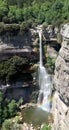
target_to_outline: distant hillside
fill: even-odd
[[[28,22],[30,25],[30,27],[33,23],[33,26],[37,24],[41,24],[43,23],[47,25],[47,24],[51,24],[54,25],[54,24],[59,26],[60,24],[64,22],[68,22],[69,20],[69,0],[0,0],[0,22],[9,23],[17,23]]]

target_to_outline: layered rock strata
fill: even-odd
[[[59,53],[58,57],[55,64],[55,74],[54,79],[55,93],[53,99],[53,106],[52,108],[53,112],[54,122],[52,130],[69,130],[69,39],[67,34],[67,39],[65,34],[64,36],[63,34],[63,39],[62,46]]]
[[[7,34],[1,35],[0,36],[0,62],[4,60],[7,60],[8,58],[12,58],[11,57],[16,55],[29,58],[32,59],[36,59],[34,60],[38,59],[38,55],[35,53],[38,53],[38,46],[37,48],[39,41],[38,32],[39,28],[42,29],[42,26],[37,26],[39,27],[32,28],[27,31],[26,32],[22,34],[18,33],[18,35],[16,32],[16,35],[10,35],[7,31]],[[57,52],[59,48],[60,48],[58,44],[57,45],[56,36],[58,31],[56,32],[54,28],[54,33],[51,26],[49,26],[43,30],[43,43],[45,43],[48,47],[48,49],[47,49],[51,57],[57,57]],[[47,43],[50,45],[47,45],[46,41],[50,41]],[[54,45],[54,39],[56,43]]]

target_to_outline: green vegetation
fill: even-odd
[[[33,77],[29,77],[32,76],[32,73],[34,73],[34,71],[38,68],[36,66],[32,67],[31,66],[33,65],[31,64],[30,63],[26,58],[22,58],[17,56],[15,56],[13,57],[7,61],[1,62],[0,65],[0,83],[4,84],[16,82],[16,80],[25,80],[29,78],[29,79]],[[51,58],[48,56],[46,59],[45,64],[46,62],[46,66],[50,67],[53,71],[54,70],[55,64],[55,60]],[[44,48],[44,54],[46,54],[47,47],[45,45]],[[31,70],[30,68],[31,67]]]
[[[14,119],[8,119],[7,121],[7,119],[3,122],[2,129],[3,130],[22,130],[21,125],[21,123],[20,125],[18,121],[14,121]]]
[[[54,72],[55,66],[55,59],[48,56],[46,60],[46,66],[50,67]]]
[[[15,101],[16,100],[12,100],[8,105],[8,110],[10,115],[8,116],[13,117],[16,115],[17,111],[17,105]]]
[[[42,129],[40,130],[51,130],[51,126],[44,125]]]
[[[13,57],[7,61],[0,63],[0,82],[5,83],[3,84],[14,82],[18,79],[22,77],[22,75],[24,79],[25,78],[26,72],[27,68],[28,70],[29,65],[28,60],[26,58],[22,58],[17,56],[15,56]]]
[[[41,23],[51,24],[59,26],[62,22],[65,22],[69,21],[69,0],[26,0],[28,1],[22,0],[0,0],[0,22],[9,23],[19,23],[19,24],[23,22],[29,22],[27,23],[32,24],[32,26],[36,24],[43,24]]]
[[[21,122],[21,118],[19,116],[15,116],[17,115],[19,110],[19,106],[23,104],[23,98],[19,98],[21,99],[16,103],[16,101],[14,100],[10,100],[5,98],[3,92],[0,92],[0,126],[4,127],[3,128],[3,130],[9,130],[10,129],[11,130],[12,126],[13,127],[19,126],[17,123],[20,123]],[[14,117],[13,119],[14,116],[15,118],[15,122],[13,122]],[[9,119],[10,118],[12,119]],[[15,123],[16,121],[16,124]]]
[[[1,91],[0,94],[0,127],[5,120],[6,119],[13,117],[16,115],[17,115],[17,105],[15,101],[16,100],[9,101],[6,99],[4,99],[4,95]]]
[[[0,35],[3,35],[7,33],[7,34],[14,35],[18,34],[19,30],[20,30],[20,26],[17,24],[7,24],[5,25],[4,23],[0,23]]]
[[[19,100],[18,104],[17,102],[18,107],[23,104],[23,99],[22,96]]]
[[[13,23],[11,24],[4,24],[2,21],[0,24],[0,35],[4,35],[9,36],[7,35],[13,36],[18,34],[18,33],[22,34],[29,30],[30,24],[29,22],[23,22],[20,24]]]

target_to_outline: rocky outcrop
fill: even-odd
[[[54,80],[56,86],[56,90],[60,93],[60,95],[63,99],[65,103],[68,103],[69,99],[69,94],[68,96],[69,92],[69,43],[66,42],[68,41],[63,41],[62,46],[62,48],[60,50],[59,55],[56,61],[55,75]]]
[[[64,33],[65,35],[63,35],[63,39],[62,46],[60,50],[59,55],[56,61],[55,66],[55,74],[54,79],[55,93],[53,99],[53,104],[52,111],[53,109],[54,122],[52,130],[69,130],[69,39],[67,34],[67,38],[66,38],[66,34]],[[66,32],[67,29],[67,28],[65,28],[66,30],[63,30]],[[68,24],[68,29],[69,29],[69,25]]]
[[[37,57],[34,59],[38,59],[38,56],[36,54],[38,50],[37,46],[38,46],[39,41],[39,37],[37,29],[38,31],[40,27],[41,30],[42,26],[37,26],[39,27],[32,28],[28,30],[24,33],[23,34],[17,33],[15,34],[17,35],[11,35],[8,33],[7,35],[5,34],[1,36],[0,37],[0,61],[7,60],[7,59],[13,57],[11,56],[19,55],[17,56],[27,57],[33,59],[35,58],[33,57]],[[43,33],[43,43],[44,43],[49,47],[52,52],[51,51],[50,52],[48,48],[48,50],[48,51],[50,55],[51,56],[53,57],[57,57],[57,52],[58,50],[55,49],[57,48],[57,49],[60,48],[57,43],[56,39],[54,40],[50,38],[56,38],[56,37],[56,36],[58,32],[55,32],[55,30],[53,30],[51,26],[49,26],[45,28],[42,33]],[[50,43],[51,39],[53,42]],[[48,44],[46,42],[47,41],[49,41]],[[49,44],[50,44],[49,46],[47,45]],[[52,53],[53,52],[54,54],[52,54]],[[55,42],[55,44],[53,43]],[[53,50],[55,50],[57,51],[55,51]],[[53,45],[55,46],[52,46]]]
[[[22,126],[22,130],[36,130],[35,127],[34,129],[32,124],[30,125],[24,122]]]
[[[60,92],[55,92],[53,100],[54,100],[53,103],[53,113],[54,119],[54,123],[52,127],[52,130],[69,130],[69,109],[68,105],[67,105],[62,101],[64,100],[61,100],[59,93]]]
[[[37,52],[36,54],[31,48],[27,46],[27,47],[20,49],[22,48],[13,47],[15,46],[8,45],[4,43],[5,44],[0,45],[0,61],[8,60],[10,58],[14,56],[18,56],[28,58],[30,61],[34,60],[35,62],[38,58]]]
[[[32,30],[30,30],[28,31],[22,35],[23,34],[18,34],[14,36],[10,36],[9,33],[7,37],[6,35],[0,36],[0,61],[7,60],[7,59],[12,57],[16,55],[19,56],[23,57],[27,57],[27,58],[36,60],[38,58],[37,54],[33,51],[33,42],[35,38],[35,36],[33,39],[34,31],[32,35]]]

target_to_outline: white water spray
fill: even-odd
[[[42,31],[39,31],[39,35],[40,45],[40,57],[39,70],[39,83],[40,89],[38,99],[38,103],[41,107],[42,109],[47,111],[50,112],[51,108],[51,92],[52,88],[51,77],[47,72],[44,66],[43,65],[42,52]]]
[[[40,43],[40,67],[44,66],[43,65],[42,52],[42,31],[43,30],[39,31],[39,35]]]

